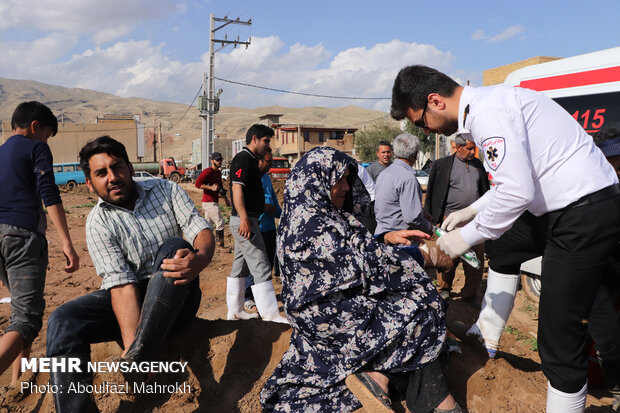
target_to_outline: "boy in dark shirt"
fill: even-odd
[[[31,345],[41,329],[45,303],[43,295],[48,259],[47,241],[45,237],[46,220],[41,203],[42,199],[52,221],[57,229],[67,263],[65,272],[74,272],[79,266],[79,259],[71,242],[60,194],[55,182],[52,167],[53,161],[47,140],[57,132],[57,120],[49,108],[38,102],[32,101],[19,104],[13,114],[11,121],[13,134],[0,148],[0,245],[0,280],[9,290],[11,297],[11,314],[9,326],[0,340],[0,375],[17,358],[13,366],[12,382],[16,381],[20,374],[19,358],[29,356]]]

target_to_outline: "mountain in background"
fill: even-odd
[[[9,121],[14,108],[22,101],[37,100],[49,106],[61,122],[95,123],[97,116],[101,117],[105,114],[138,114],[142,123],[151,130],[161,122],[162,133],[164,138],[164,156],[177,156],[186,155],[191,152],[191,141],[201,138],[201,121],[195,106],[137,98],[125,98],[90,90],[49,85],[29,80],[16,80],[0,78],[0,121]],[[289,108],[276,105],[251,109],[232,107],[222,107],[215,118],[216,135],[222,138],[244,138],[246,129],[253,124],[259,122],[259,117],[268,113],[282,114],[280,123],[297,123],[361,129],[370,125],[376,120],[386,118],[394,125],[398,124],[383,112],[352,106],[337,108],[309,107],[303,108]]]

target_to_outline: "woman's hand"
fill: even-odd
[[[412,244],[412,241],[416,241],[422,244],[426,240],[430,240],[431,236],[423,231],[417,230],[400,230],[396,231],[389,232],[384,235],[384,244],[401,244],[409,246]]]

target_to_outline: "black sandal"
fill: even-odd
[[[393,412],[392,403],[387,393],[382,389],[380,385],[365,372],[359,372],[349,376],[345,379],[345,383],[351,392],[357,397],[364,407],[369,411],[380,413],[386,413]]]

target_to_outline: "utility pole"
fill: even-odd
[[[221,89],[215,95],[214,86],[214,75],[215,53],[230,44],[233,44],[235,48],[239,45],[249,46],[251,39],[244,42],[239,41],[239,37],[235,40],[227,40],[227,36],[222,39],[214,39],[215,32],[230,24],[251,25],[251,18],[247,21],[242,21],[238,18],[235,20],[231,20],[226,16],[223,18],[215,18],[214,14],[210,14],[209,49],[209,70],[208,75],[203,73],[203,95],[198,103],[198,107],[202,121],[201,158],[203,170],[209,165],[209,157],[213,150],[213,143],[215,126],[214,125],[214,116],[219,110],[219,97]],[[215,50],[215,43],[222,45],[219,49]],[[222,24],[215,28],[216,22],[222,22]]]
[[[160,153],[159,159],[162,160],[163,158],[163,139],[161,127],[161,120],[159,123],[159,155]]]
[[[157,157],[157,132],[156,127],[154,124],[153,131],[153,162],[158,162]]]

